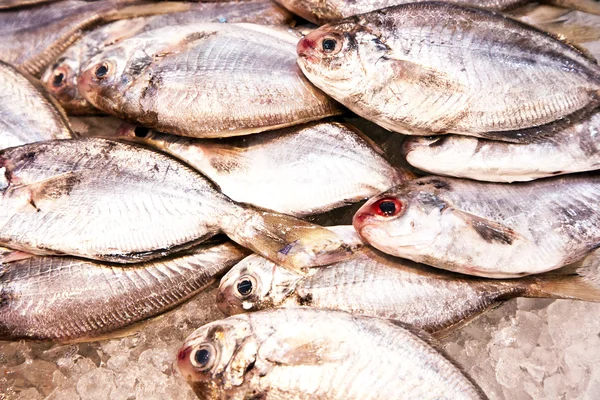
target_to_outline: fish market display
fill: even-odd
[[[200,399],[246,399],[251,398],[274,399],[303,399],[307,398],[323,400],[412,399],[486,399],[478,388],[465,377],[459,369],[430,346],[427,339],[389,321],[339,312],[302,308],[292,309],[279,309],[235,316],[203,326],[190,335],[178,354],[179,369]]]
[[[333,122],[321,122],[297,126],[280,130],[242,137],[213,140],[185,138],[153,132],[141,127],[125,126],[118,131],[119,135],[141,141],[169,153],[194,167],[218,185],[222,192],[233,200],[291,215],[301,216],[325,212],[337,207],[369,198],[398,184],[408,177],[407,173],[396,169],[387,162],[377,147],[361,133],[351,126]]]
[[[235,266],[222,278],[217,299],[219,307],[225,314],[229,315],[277,307],[292,307],[305,306],[342,311],[401,321],[432,333],[453,330],[484,312],[513,297],[543,297],[575,299],[600,302],[600,286],[585,279],[585,272],[590,266],[581,266],[580,274],[564,275],[535,275],[521,279],[503,280],[490,280],[456,274],[388,256],[366,247],[353,258],[325,267],[311,269],[303,274],[283,268],[257,255],[249,256]]]
[[[166,155],[140,147],[98,138],[88,138],[75,140],[41,142],[0,151],[0,165],[5,169],[0,196],[0,245],[37,254],[66,254],[99,260],[126,263],[145,261],[188,248],[222,231],[240,244],[283,264],[296,268],[330,263],[344,257],[353,250],[334,232],[295,218],[238,204],[221,194],[212,183],[186,165]]]
[[[2,90],[0,97],[0,150],[10,147],[17,146],[28,143],[46,140],[70,138],[72,134],[67,123],[64,113],[40,86],[38,82],[22,74],[12,66],[0,61],[0,86]],[[0,165],[0,174],[2,171],[2,165]]]
[[[246,250],[230,243],[199,247],[185,254],[135,265],[124,267],[67,257],[51,257],[37,256],[23,260],[0,265],[0,281],[2,304],[0,311],[0,340],[23,338],[64,341],[83,340],[105,335],[166,311],[187,300],[211,284],[215,279],[247,254]]]
[[[340,112],[334,102],[313,86],[303,77],[296,64],[295,47],[297,36],[280,28],[248,24],[197,24],[192,25],[161,28],[139,35],[107,48],[92,59],[78,80],[79,92],[95,107],[128,121],[165,132],[194,137],[222,137],[254,133],[320,119]]]
[[[579,260],[600,244],[600,204],[600,178],[595,175],[574,175],[531,182],[510,184],[488,183],[441,177],[426,177],[407,182],[368,201],[354,216],[354,226],[364,240],[383,252],[452,271],[493,278],[517,277],[553,270]]]
[[[504,182],[523,181],[558,175],[600,169],[600,143],[597,137],[600,126],[600,114],[597,110],[591,117],[571,123],[567,123],[564,129],[528,144],[510,143],[456,135],[451,135],[436,137],[410,137],[403,143],[407,161],[416,168],[435,174],[468,178],[484,181]]]
[[[527,142],[533,139],[510,131],[542,125],[598,104],[598,91],[600,87],[600,67],[575,48],[545,33],[496,13],[449,4],[430,2],[393,7],[350,18],[320,28],[306,36],[298,43],[299,65],[310,81],[359,115],[393,131],[419,135],[455,133],[512,141]]]
[[[77,87],[77,79],[90,58],[101,52],[108,46],[140,33],[167,26],[174,26],[205,22],[249,22],[266,25],[283,25],[292,21],[292,15],[272,1],[268,0],[251,1],[228,3],[182,3],[184,11],[116,21],[93,30],[72,45],[58,57],[56,62],[47,69],[42,76],[41,80],[50,93],[54,95],[69,113],[75,115],[83,115],[96,114],[100,112],[85,100],[79,93]]]

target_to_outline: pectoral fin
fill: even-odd
[[[490,243],[496,243],[508,245],[512,245],[515,241],[525,239],[512,229],[500,223],[471,214],[460,210],[452,209],[453,214],[460,218],[470,225],[477,234],[486,241]]]
[[[289,337],[279,340],[275,340],[267,347],[261,348],[261,356],[270,362],[279,365],[316,365],[331,362],[335,362],[343,360],[348,355],[340,348],[341,344],[336,342],[330,341],[324,338],[310,341],[306,341],[299,337]]]

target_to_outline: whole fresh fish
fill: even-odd
[[[258,0],[253,1],[222,3],[178,3],[184,11],[175,12],[166,14],[121,20],[99,27],[88,33],[80,40],[74,43],[59,56],[54,64],[48,67],[42,76],[41,80],[48,91],[56,97],[70,115],[85,115],[96,114],[101,112],[95,108],[80,95],[77,88],[77,79],[89,60],[108,46],[140,33],[167,26],[182,25],[204,22],[249,22],[266,25],[283,25],[291,22],[294,18],[289,12],[270,0]]]
[[[573,175],[515,184],[488,183],[432,176],[409,181],[370,200],[356,213],[353,223],[357,231],[366,242],[386,253],[436,267],[466,274],[494,278],[518,277],[553,270],[580,260],[600,245],[600,177],[593,175]]]
[[[354,315],[348,313],[307,308],[278,309],[236,316],[204,325],[189,336],[178,353],[178,368],[200,399],[226,399],[230,400],[257,399],[373,400],[377,399],[430,400],[486,399],[485,395],[452,363],[434,349],[424,334],[416,334],[404,327],[383,319]]]
[[[366,247],[353,258],[326,267],[310,269],[304,274],[283,268],[257,255],[249,256],[236,265],[222,278],[217,299],[220,310],[229,315],[277,307],[309,306],[397,320],[433,333],[444,334],[463,325],[484,312],[513,297],[543,297],[575,299],[600,302],[600,286],[586,280],[584,272],[565,276],[547,274],[509,280],[493,280],[470,277],[440,270],[405,260],[391,257]]]
[[[433,137],[412,137],[405,140],[404,149],[407,161],[415,167],[434,174],[468,178],[483,181],[502,182],[525,181],[557,175],[600,169],[600,143],[598,136],[600,129],[600,113],[598,109],[592,116],[578,122],[565,123],[565,128],[556,133],[527,144],[509,143],[456,135]]]
[[[72,134],[64,113],[56,103],[33,78],[26,76],[10,65],[0,61],[0,86],[2,90],[0,97],[0,150],[11,147],[33,142],[54,139],[70,138]]]
[[[253,135],[215,140],[188,138],[154,132],[145,128],[126,125],[117,131],[117,135],[142,142],[166,152],[186,162],[216,183],[223,193],[235,201],[249,204],[287,214],[301,216],[322,213],[338,207],[366,199],[397,185],[409,176],[408,172],[397,170],[388,163],[376,145],[352,126],[334,122],[314,122],[309,124]]]
[[[229,243],[199,247],[186,254],[124,267],[68,257],[37,256],[20,261],[0,265],[0,296],[2,300],[0,311],[0,339],[5,340],[27,339],[65,341],[79,341],[109,334],[166,311],[191,298],[214,282],[216,278],[249,253],[245,249]]]
[[[414,2],[419,2],[425,0],[357,0],[353,1],[337,0],[275,0],[295,14],[315,23],[320,24],[332,22],[355,15],[362,14],[389,7]],[[529,0],[444,0],[449,2],[466,5],[497,10],[501,10],[520,6]]]
[[[0,177],[0,246],[38,254],[65,254],[106,261],[129,263],[148,260],[188,248],[220,232],[225,233],[236,242],[276,261],[294,268],[331,263],[353,251],[336,232],[289,216],[238,204],[222,194],[212,183],[186,165],[166,155],[142,147],[96,138],[41,142],[0,151],[0,167],[5,171]]]
[[[454,133],[528,143],[533,139],[511,131],[543,125],[598,104],[598,91],[600,87],[600,67],[579,50],[543,32],[497,13],[479,9],[472,9],[448,3],[424,2],[393,7],[350,18],[319,28],[302,39],[298,44],[299,64],[305,74],[314,84],[358,114],[388,129],[402,133],[422,135]]]
[[[19,8],[7,10],[0,13],[0,34],[2,38],[0,45],[0,60],[19,66],[25,71],[33,75],[37,76],[69,46],[83,36],[85,30],[101,24],[120,19],[144,15],[149,15],[171,11],[177,7],[167,3],[152,4],[139,0],[130,0],[126,1],[112,0],[89,1],[79,0],[65,0],[31,7]]]
[[[341,113],[336,104],[307,81],[296,65],[294,47],[298,39],[296,35],[281,28],[246,24],[197,24],[156,29],[128,39],[108,48],[92,59],[78,80],[79,92],[95,107],[128,121],[165,132],[194,137],[213,137],[236,136],[299,124]]]

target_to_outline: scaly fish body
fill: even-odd
[[[0,295],[2,299],[0,310],[0,338],[4,340],[27,339],[65,341],[82,340],[106,335],[162,313],[189,299],[210,285],[214,280],[247,254],[246,250],[230,243],[200,247],[186,254],[136,265],[123,267],[68,257],[48,257],[38,256],[23,260],[0,265]]]
[[[178,365],[181,372],[198,396],[203,399],[310,399],[322,400],[429,399],[485,399],[479,389],[464,376],[458,368],[429,345],[426,339],[386,320],[354,315],[346,313],[305,308],[279,309],[235,316],[203,326],[190,335],[179,352]]]
[[[0,150],[7,148],[44,140],[70,138],[72,134],[63,112],[34,80],[25,76],[13,67],[0,61],[0,86],[2,90],[0,97]]]
[[[92,59],[78,80],[80,93],[96,107],[131,122],[169,133],[194,137],[218,137],[244,135],[320,119],[340,112],[335,103],[306,80],[295,63],[294,48],[297,36],[280,28],[246,24],[197,24],[158,29],[133,37],[107,49]]]
[[[222,231],[240,244],[293,268],[332,262],[352,251],[335,232],[292,217],[237,204],[219,192],[211,182],[186,165],[166,155],[145,148],[98,138],[41,142],[0,151],[0,166],[3,170],[0,203],[0,245],[37,254],[66,254],[100,260],[127,263],[147,260],[187,248]]]
[[[575,175],[516,184],[487,183],[434,176],[421,178],[401,185],[368,201],[354,216],[354,226],[365,241],[383,252],[451,271],[494,278],[516,277],[553,270],[581,259],[600,244],[600,177],[593,175]]]
[[[425,2],[393,7],[353,17],[322,27],[308,35],[298,43],[299,65],[311,82],[358,114],[390,130],[410,134],[424,135],[454,133],[513,141],[531,141],[529,137],[514,136],[512,131],[543,125],[597,105],[600,86],[600,67],[575,48],[543,32],[497,13],[445,3]]]

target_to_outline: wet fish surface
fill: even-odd
[[[278,307],[292,307],[307,306],[397,320],[432,333],[444,334],[463,325],[482,313],[513,297],[541,297],[579,299],[600,302],[600,287],[585,279],[585,274],[573,274],[564,276],[547,274],[509,280],[491,280],[452,273],[386,255],[370,248],[364,248],[353,258],[326,267],[310,269],[304,274],[283,268],[257,255],[248,256],[231,269],[221,280],[217,299],[220,310],[229,315]]]
[[[236,242],[278,262],[293,268],[331,263],[353,251],[335,232],[289,216],[238,204],[220,193],[212,183],[186,165],[164,154],[138,146],[97,138],[86,138],[61,141],[41,142],[0,151],[0,167],[5,169],[2,178],[0,205],[0,245],[36,254],[66,254],[105,261],[124,263],[140,262],[186,249],[220,232],[225,233]]]
[[[204,174],[219,186],[222,192],[233,200],[291,215],[300,216],[322,213],[338,207],[366,199],[397,185],[408,177],[408,173],[396,169],[387,162],[380,149],[358,130],[350,125],[333,122],[316,122],[253,135],[215,140],[187,138],[155,132],[141,127],[123,126],[116,134],[122,137],[137,140],[166,152],[184,161]]]
[[[514,184],[486,183],[460,179],[431,176],[409,181],[370,200],[356,213],[353,224],[364,240],[383,252],[451,271],[493,278],[516,277],[550,271],[580,260],[600,244],[600,216],[599,212],[600,176],[582,174]]]
[[[159,15],[120,20],[97,28],[90,32],[63,52],[52,65],[47,68],[41,79],[48,91],[55,96],[69,113],[73,115],[91,115],[101,113],[79,94],[77,87],[77,78],[92,57],[101,52],[108,46],[138,34],[162,27],[182,25],[205,22],[249,22],[266,25],[283,25],[292,22],[293,16],[286,10],[269,0],[222,3],[176,3],[186,11],[181,11]]]
[[[407,138],[404,143],[404,151],[408,162],[415,167],[434,174],[475,179],[480,181],[503,182],[525,181],[571,173],[595,170],[600,168],[600,144],[598,137],[600,126],[600,114],[597,110],[593,115],[578,122],[565,124],[565,128],[556,133],[528,144],[510,143],[456,135],[433,137],[415,137]]]
[[[128,121],[164,132],[193,137],[221,137],[241,135],[279,128],[319,119],[341,113],[336,104],[306,80],[296,65],[294,47],[298,39],[295,34],[277,27],[268,27],[251,24],[197,24],[157,29],[123,41],[93,58],[78,81],[79,92],[95,107]]]
[[[390,130],[407,134],[424,135],[454,133],[528,143],[532,138],[510,132],[543,125],[597,105],[600,80],[600,67],[579,50],[543,32],[497,13],[480,9],[472,9],[449,3],[425,2],[393,7],[346,19],[320,28],[309,34],[298,43],[298,63],[311,82],[356,113]]]
[[[0,61],[0,86],[2,90],[0,97],[0,150],[10,147],[22,145],[28,143],[45,140],[70,138],[72,134],[64,113],[36,81],[32,78],[26,76],[10,65]]]
[[[62,341],[79,341],[109,334],[162,313],[186,301],[207,287],[239,260],[248,254],[247,250],[230,243],[198,247],[186,254],[125,267],[69,257],[37,256],[24,260],[0,265],[0,340],[28,339]]]
[[[404,327],[382,319],[308,308],[278,309],[234,316],[204,325],[189,336],[177,355],[179,369],[200,399],[314,399],[323,400],[420,399],[486,399],[485,395],[453,364],[432,347],[424,336],[414,334]]]

